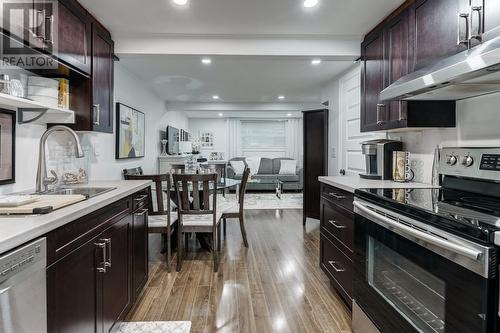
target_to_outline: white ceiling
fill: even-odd
[[[149,86],[161,97],[168,101],[179,102],[213,102],[212,95],[220,96],[219,102],[276,102],[279,95],[284,95],[287,102],[319,102],[320,85],[330,80],[353,64],[353,61],[324,61],[318,66],[312,66],[309,59],[254,56],[250,57],[240,56],[221,56],[211,57],[212,65],[202,65],[200,56],[156,55],[121,55],[120,64],[136,74],[145,84]]]
[[[320,103],[320,86],[347,69],[359,55],[361,37],[374,27],[379,21],[401,4],[404,0],[321,0],[318,6],[309,9],[302,7],[303,0],[190,0],[187,6],[179,7],[170,0],[79,0],[82,4],[110,30],[115,40],[115,49],[121,59],[121,64],[134,73],[157,94],[168,102],[213,102],[212,95],[220,95],[220,102],[277,102],[277,95],[286,95],[285,102]],[[202,55],[210,55],[213,63],[209,66],[201,65]],[[311,57],[321,56],[323,63],[318,66],[311,66]]]
[[[318,6],[308,9],[302,6],[303,0],[189,0],[188,6],[184,7],[175,6],[170,0],[79,0],[82,4],[111,30],[114,35],[161,34],[208,34],[231,35],[239,34],[264,35],[363,35],[404,1],[401,0],[321,0]]]

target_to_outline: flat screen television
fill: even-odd
[[[177,155],[179,152],[179,131],[178,129],[171,126],[167,126],[167,141],[168,139],[167,146],[167,153],[170,155]]]

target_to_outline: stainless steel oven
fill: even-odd
[[[414,219],[393,210],[371,202],[356,198],[354,204],[355,217],[354,296],[356,308],[362,311],[382,333],[422,332],[427,333],[449,332],[486,333],[497,332],[496,323],[498,305],[496,298],[490,295],[498,295],[497,264],[497,251],[494,246],[472,241],[435,227],[418,219]],[[354,322],[352,327],[362,327],[358,323]]]

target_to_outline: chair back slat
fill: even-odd
[[[211,191],[215,191],[217,188],[217,174],[172,174],[174,185],[177,194],[179,206],[178,204],[179,214],[215,214],[216,195],[211,195]],[[210,200],[214,200],[211,206],[210,204]]]
[[[245,168],[242,178],[239,190],[239,199],[240,209],[243,209],[244,204],[244,200],[247,186],[250,174],[250,168],[246,167]]]

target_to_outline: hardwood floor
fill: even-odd
[[[164,320],[192,320],[192,332],[351,332],[350,311],[330,285],[328,280],[319,267],[319,221],[308,222],[305,232],[302,226],[302,210],[248,210],[246,214],[246,227],[250,246],[247,250],[243,245],[237,220],[228,220],[227,240],[223,246],[223,255],[218,274],[213,272],[213,263],[209,254],[196,249],[194,238],[190,244],[190,253],[185,261],[181,272],[168,274],[164,262],[155,260],[150,263],[150,279],[138,303],[126,320],[137,321]],[[157,246],[150,251],[159,251]]]

